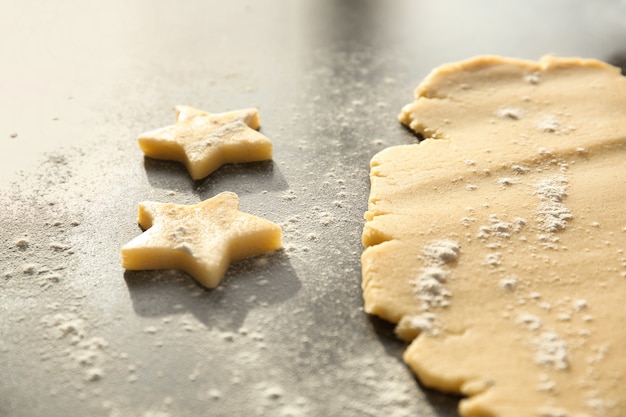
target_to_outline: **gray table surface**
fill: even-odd
[[[624,66],[626,50],[626,1],[617,1],[247,1],[110,1],[104,2],[22,0],[2,2],[0,17],[0,284],[0,416],[395,416],[455,416],[458,399],[422,388],[400,359],[405,346],[394,338],[391,326],[363,313],[360,286],[360,235],[367,203],[369,159],[386,146],[416,142],[416,138],[395,121],[401,106],[411,101],[414,87],[435,66],[481,54],[496,54],[532,59],[548,54],[597,58]],[[277,253],[234,263],[218,290],[204,290],[185,274],[175,271],[125,272],[120,265],[119,247],[141,232],[135,220],[139,200],[193,203],[227,190],[240,194],[242,209],[283,225],[285,248]],[[144,158],[135,141],[139,133],[173,123],[173,105],[184,104],[215,112],[255,106],[260,109],[262,132],[274,141],[274,161],[224,167],[204,180],[193,182],[179,164]]]

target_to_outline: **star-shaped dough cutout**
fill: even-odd
[[[144,202],[139,204],[138,224],[146,231],[122,247],[121,251],[123,268],[130,270],[166,269],[180,269],[191,275],[200,283],[209,288],[215,288],[221,281],[231,261],[240,259],[279,249],[282,245],[282,234],[280,226],[268,220],[239,211],[239,200],[237,194],[230,192],[224,192],[212,198],[193,205],[183,205],[170,203]]]
[[[155,159],[172,160],[183,163],[194,180],[202,179],[210,174],[226,163],[243,163],[272,159],[272,143],[267,137],[257,131],[260,126],[258,110],[253,108],[213,114],[187,106],[176,106],[176,124],[146,132],[138,137],[139,146],[146,155]]]

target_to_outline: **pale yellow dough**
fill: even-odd
[[[405,361],[425,385],[444,391],[467,395],[458,408],[462,416],[521,417],[618,417],[626,415],[626,254],[626,80],[617,69],[599,61],[545,57],[538,62],[493,57],[481,57],[435,69],[416,90],[416,101],[404,107],[399,120],[426,139],[418,144],[388,148],[374,157],[371,163],[371,192],[364,230],[362,264],[365,310],[397,324],[397,336],[411,342],[405,353]]]
[[[194,180],[202,179],[213,172],[226,163],[240,163],[267,160],[272,158],[272,144],[269,139],[257,131],[260,126],[258,111],[253,108],[215,114],[208,113],[188,106],[176,106],[176,124],[141,134],[138,139],[139,145],[142,150],[147,156],[158,159],[173,160],[183,163]]]
[[[209,288],[215,288],[221,281],[231,261],[240,259],[279,249],[282,245],[281,227],[270,221],[239,211],[239,200],[236,194],[229,192],[224,192],[212,198],[193,205],[184,205],[168,203],[147,202],[139,203],[138,223],[146,231],[122,247],[121,251],[123,267],[130,270],[159,269],[179,269],[187,272],[203,285]]]

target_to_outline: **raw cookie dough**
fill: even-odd
[[[138,224],[146,231],[122,247],[121,251],[123,267],[130,270],[157,269],[181,269],[188,273],[204,286],[214,288],[220,283],[230,262],[236,260],[279,249],[282,245],[281,228],[272,222],[252,215],[240,212],[238,195],[230,192],[224,192],[212,198],[193,205],[184,205],[168,203],[144,202],[139,204]]]
[[[467,417],[555,417],[626,416],[626,307],[626,177],[626,80],[618,69],[598,61],[544,57],[538,62],[492,57],[480,57],[435,69],[416,90],[416,101],[404,107],[398,119],[425,139],[418,144],[388,148],[371,160],[371,192],[364,230],[362,264],[365,310],[396,324],[397,336],[411,342],[403,358],[426,386],[467,396],[459,405],[460,414]]]
[[[267,160],[272,158],[272,144],[269,139],[257,131],[260,126],[258,111],[254,109],[246,109],[216,114],[209,113],[187,106],[176,106],[176,123],[172,125],[141,134],[138,139],[139,146],[146,155],[153,158],[178,161],[184,164],[194,180],[202,179],[226,163],[240,163]]]

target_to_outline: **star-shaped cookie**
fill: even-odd
[[[237,194],[230,192],[224,192],[212,198],[193,205],[183,205],[170,203],[144,202],[139,204],[138,224],[146,231],[122,247],[121,251],[123,267],[129,270],[164,269],[179,269],[185,271],[206,287],[215,288],[221,281],[231,261],[240,259],[279,249],[282,245],[281,227],[271,221],[239,211],[239,200]]]
[[[146,155],[156,159],[173,160],[183,163],[194,180],[202,179],[226,163],[240,163],[267,160],[272,158],[272,142],[256,130],[260,127],[258,111],[254,108],[215,114],[208,113],[188,106],[176,106],[176,124],[146,132],[138,137],[139,146]]]

